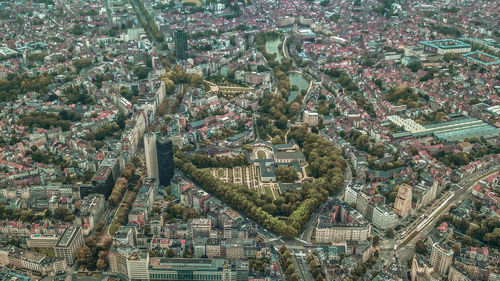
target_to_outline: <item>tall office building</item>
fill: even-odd
[[[187,36],[185,30],[179,29],[174,31],[174,35],[175,49],[175,54],[176,58],[180,60],[184,60],[188,58],[188,49]]]
[[[80,227],[76,226],[68,226],[54,247],[55,256],[59,258],[64,258],[69,265],[73,264],[75,259],[75,255],[78,248],[83,247],[84,243],[83,235]]]
[[[163,186],[167,186],[170,184],[170,180],[173,178],[174,174],[173,148],[172,141],[164,137],[160,137],[156,142],[157,160],[157,164],[159,175],[159,184]]]
[[[412,198],[412,187],[406,184],[400,184],[397,196],[395,200],[394,209],[394,213],[404,218],[407,217],[409,212],[411,208]]]
[[[149,132],[144,135],[144,142],[145,158],[148,178],[160,179],[159,178],[159,172],[158,165],[157,150],[156,135],[153,133]]]
[[[447,275],[450,267],[452,263],[454,251],[450,247],[442,245],[438,243],[434,243],[432,247],[430,262],[434,269],[439,275],[443,277]]]

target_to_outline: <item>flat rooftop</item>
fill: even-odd
[[[106,179],[109,174],[110,174],[111,170],[112,169],[108,166],[103,166],[101,165],[96,172],[93,177],[93,180],[102,180]]]
[[[474,62],[487,66],[500,64],[500,59],[497,57],[487,53],[482,52],[478,50],[476,51],[470,52],[462,55],[465,57],[465,58]]]
[[[79,227],[71,226],[69,227],[66,228],[66,229],[59,240],[56,244],[55,246],[58,247],[65,247],[69,246],[70,242],[73,240],[75,235],[76,235],[78,228]]]
[[[150,258],[150,268],[155,269],[160,269],[183,270],[217,270],[223,266],[228,260],[222,259],[195,259],[173,258]]]
[[[480,120],[473,118],[463,118],[463,119],[426,125],[424,127],[425,129],[414,132],[412,136],[418,137],[432,134],[437,138],[441,140],[452,141],[461,141],[467,138],[478,137],[491,138],[500,135],[500,128],[496,128]]]
[[[435,48],[446,49],[463,48],[467,48],[471,47],[471,45],[455,39],[440,39],[442,40],[425,41],[421,41],[420,44],[431,47]]]

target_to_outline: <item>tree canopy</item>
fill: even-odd
[[[215,178],[210,171],[200,169],[193,164],[185,154],[177,152],[174,159],[175,165],[184,173],[190,176],[192,180],[207,191],[216,195],[232,206],[268,229],[285,237],[294,237],[300,232],[315,209],[328,199],[329,194],[333,194],[339,191],[343,185],[345,162],[337,149],[333,145],[316,134],[307,132],[306,127],[302,127],[290,132],[291,136],[296,139],[298,143],[302,145],[306,157],[310,164],[313,175],[318,179],[312,183],[304,183],[301,191],[288,191],[282,194],[274,201],[266,196],[261,196],[244,186],[222,181]],[[289,216],[287,219],[278,219],[275,215]]]
[[[30,128],[41,128],[48,129],[61,127],[63,131],[68,131],[72,124],[72,121],[63,118],[73,119],[71,118],[78,119],[77,115],[73,113],[72,114],[66,113],[61,114],[57,115],[53,113],[39,112],[31,112],[30,114],[21,116],[17,123],[21,125],[26,126]]]
[[[29,77],[26,75],[22,76],[15,74],[11,74],[5,79],[0,79],[0,102],[10,101],[14,101],[18,95],[23,95],[30,92],[36,92],[42,94],[46,94],[48,91],[48,85],[54,82],[52,76],[46,75],[40,75],[33,77]]]
[[[298,179],[298,176],[296,171],[294,167],[292,166],[280,166],[275,169],[275,174],[277,178],[277,180],[283,182],[287,183],[291,183]]]

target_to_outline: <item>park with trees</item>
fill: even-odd
[[[269,54],[266,50],[266,40],[275,40],[281,36],[277,31],[271,31],[269,32],[262,32],[257,35],[256,40],[257,49],[263,54],[272,70],[277,82],[277,90],[275,93],[266,95],[259,100],[259,112],[261,116],[257,122],[257,129],[262,139],[269,135],[274,138],[279,135],[281,139],[285,136],[283,130],[286,129],[288,120],[294,120],[298,111],[300,110],[300,104],[305,93],[298,94],[296,98],[291,102],[287,102],[290,92],[292,88],[289,76],[290,71],[295,70],[291,60],[284,57],[279,61],[276,60],[276,54]]]
[[[18,95],[24,95],[30,92],[36,92],[42,94],[48,93],[48,86],[54,82],[52,75],[44,74],[37,75],[33,77],[29,77],[28,75],[9,74],[5,79],[0,79],[0,102],[12,101],[16,100]]]
[[[305,127],[291,129],[289,134],[303,149],[306,159],[310,163],[309,172],[316,179],[312,182],[304,183],[301,191],[289,190],[281,194],[274,200],[268,196],[259,194],[242,185],[229,182],[224,182],[218,179],[208,170],[196,166],[188,155],[176,151],[174,161],[176,166],[186,175],[205,190],[220,198],[236,209],[266,228],[286,238],[292,238],[299,234],[313,212],[332,195],[338,193],[344,184],[344,176],[345,162],[340,153],[331,143],[314,133],[308,132]]]
[[[72,125],[74,121],[78,121],[81,117],[73,111],[68,112],[66,111],[61,111],[59,114],[43,112],[31,112],[30,114],[22,115],[17,122],[17,124],[25,126],[29,128],[41,128],[45,129],[60,128],[64,131],[68,131]]]
[[[422,106],[425,104],[421,101],[426,97],[417,92],[413,89],[402,85],[397,86],[392,88],[386,93],[386,97],[389,102],[394,103],[398,105],[407,105],[408,108],[417,108]]]

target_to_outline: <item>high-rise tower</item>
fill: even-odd
[[[156,135],[153,133],[149,132],[144,135],[144,142],[145,158],[148,178],[152,178],[159,179],[159,174],[158,163],[157,152]]]
[[[398,193],[396,198],[395,199],[394,209],[394,213],[404,218],[406,218],[408,215],[411,208],[412,196],[412,187],[406,184],[401,184],[399,187]]]
[[[446,245],[445,246],[438,243],[433,243],[432,248],[430,262],[436,272],[441,276],[446,276],[451,265],[452,264],[454,251],[450,247]]]
[[[157,153],[159,177],[159,184],[164,186],[168,186],[170,184],[170,180],[173,178],[174,174],[173,148],[172,141],[164,137],[160,137],[156,142]]]
[[[175,49],[175,54],[176,58],[180,60],[184,60],[188,58],[188,49],[187,36],[185,30],[181,29],[179,29],[174,31],[174,35]]]

